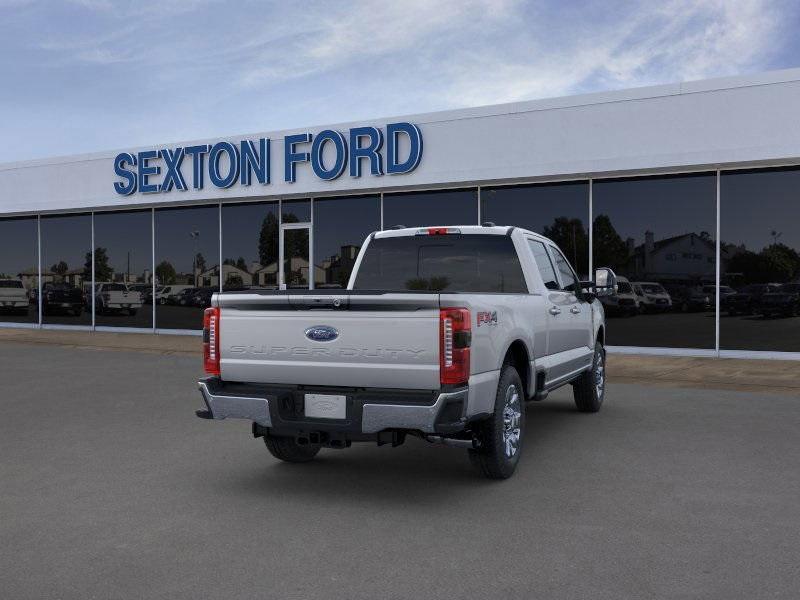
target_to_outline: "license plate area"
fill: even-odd
[[[346,395],[337,395],[306,393],[304,396],[304,413],[307,418],[334,419],[346,419],[347,415],[346,411],[347,399]]]

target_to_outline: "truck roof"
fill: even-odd
[[[531,235],[541,239],[547,239],[540,235],[525,229],[514,226],[501,226],[493,225],[489,226],[469,225],[449,225],[445,226],[427,225],[429,226],[409,227],[405,227],[374,232],[373,237],[377,239],[397,237],[414,236],[428,233],[432,230],[439,230],[451,234],[456,234],[473,235],[477,234],[484,235],[509,235],[513,232],[519,232]]]

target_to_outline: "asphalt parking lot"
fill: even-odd
[[[597,598],[796,598],[800,583],[800,434],[799,395],[610,383],[606,407],[597,415],[576,414],[567,390],[529,408],[528,440],[518,472],[507,482],[488,482],[473,474],[463,450],[435,447],[414,439],[401,448],[359,446],[343,451],[324,450],[314,464],[290,465],[275,462],[243,422],[205,422],[192,415],[201,404],[193,383],[200,370],[198,357],[0,342],[2,380],[0,435],[0,579],[1,597],[18,599],[215,598]]]

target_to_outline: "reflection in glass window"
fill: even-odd
[[[576,292],[579,288],[579,282],[571,267],[559,250],[554,249],[554,258],[562,284],[562,289],[573,292]]]
[[[540,274],[546,288],[550,290],[559,290],[559,284],[551,261],[544,244],[541,242],[529,239],[529,244],[533,253]]]
[[[800,168],[786,169],[723,172],[721,176],[720,219],[721,243],[721,282],[725,287],[720,288],[720,349],[729,349],[800,352],[800,214]]]
[[[357,275],[354,289],[390,291],[431,291],[509,293],[526,293],[527,289],[518,256],[510,237],[503,235],[450,235],[446,236],[409,236],[372,239],[368,246]]]
[[[477,190],[436,191],[395,194],[384,194],[384,213],[383,226],[385,230],[398,225],[403,225],[407,227],[430,226],[459,225],[476,225],[478,216],[477,211]]]
[[[18,219],[0,219],[0,322],[38,323],[38,227],[36,218],[20,218]]]
[[[156,327],[160,329],[202,329],[202,311],[210,305],[211,294],[220,288],[219,265],[219,208],[214,205],[210,206],[155,210],[155,225]]]
[[[705,348],[715,348],[715,324],[714,297],[703,290],[703,285],[714,285],[716,270],[716,176],[712,173],[686,175],[593,181],[593,263],[595,267],[611,267],[620,276],[618,294],[601,298],[607,316],[614,321],[609,323],[607,340],[610,345]],[[643,290],[648,286],[660,286],[657,292],[636,294],[636,284]]]
[[[230,290],[256,288],[277,288],[279,228],[278,223],[278,202],[265,202],[263,203],[230,204],[222,206],[222,254],[223,290]]]
[[[589,216],[589,189],[588,182],[566,182],[562,183],[486,188],[481,188],[481,220],[493,222],[499,225],[506,225],[524,228],[547,237],[555,242],[582,276],[588,274],[589,252],[588,234]]]
[[[91,282],[92,278],[91,263],[92,259],[91,238],[92,229],[91,214],[62,216],[42,217],[41,223],[42,273],[42,303],[43,323],[89,326],[92,324],[91,315]]]
[[[362,243],[368,234],[380,229],[380,199],[378,196],[358,197],[314,199],[314,227],[313,236],[314,244],[315,288],[342,288],[346,286]]]
[[[94,218],[95,253],[94,258],[94,274],[95,324],[99,326],[152,328],[152,216],[151,211],[95,213]]]
[[[310,200],[285,200],[281,202],[282,223],[293,223],[302,222],[306,223],[311,221],[311,204]]]

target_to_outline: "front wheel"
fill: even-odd
[[[595,346],[592,368],[588,371],[584,372],[573,384],[573,392],[575,404],[580,412],[598,412],[602,405],[604,399],[606,378],[605,365],[605,349],[598,341]]]
[[[265,435],[263,439],[266,446],[270,453],[276,458],[283,461],[293,463],[302,463],[311,461],[320,450],[320,445],[300,445],[294,438]]]
[[[506,479],[512,475],[520,458],[525,428],[525,393],[518,373],[513,365],[505,365],[502,369],[495,400],[494,412],[490,418],[480,424],[477,432],[481,445],[478,449],[468,451],[471,463],[489,479]]]

